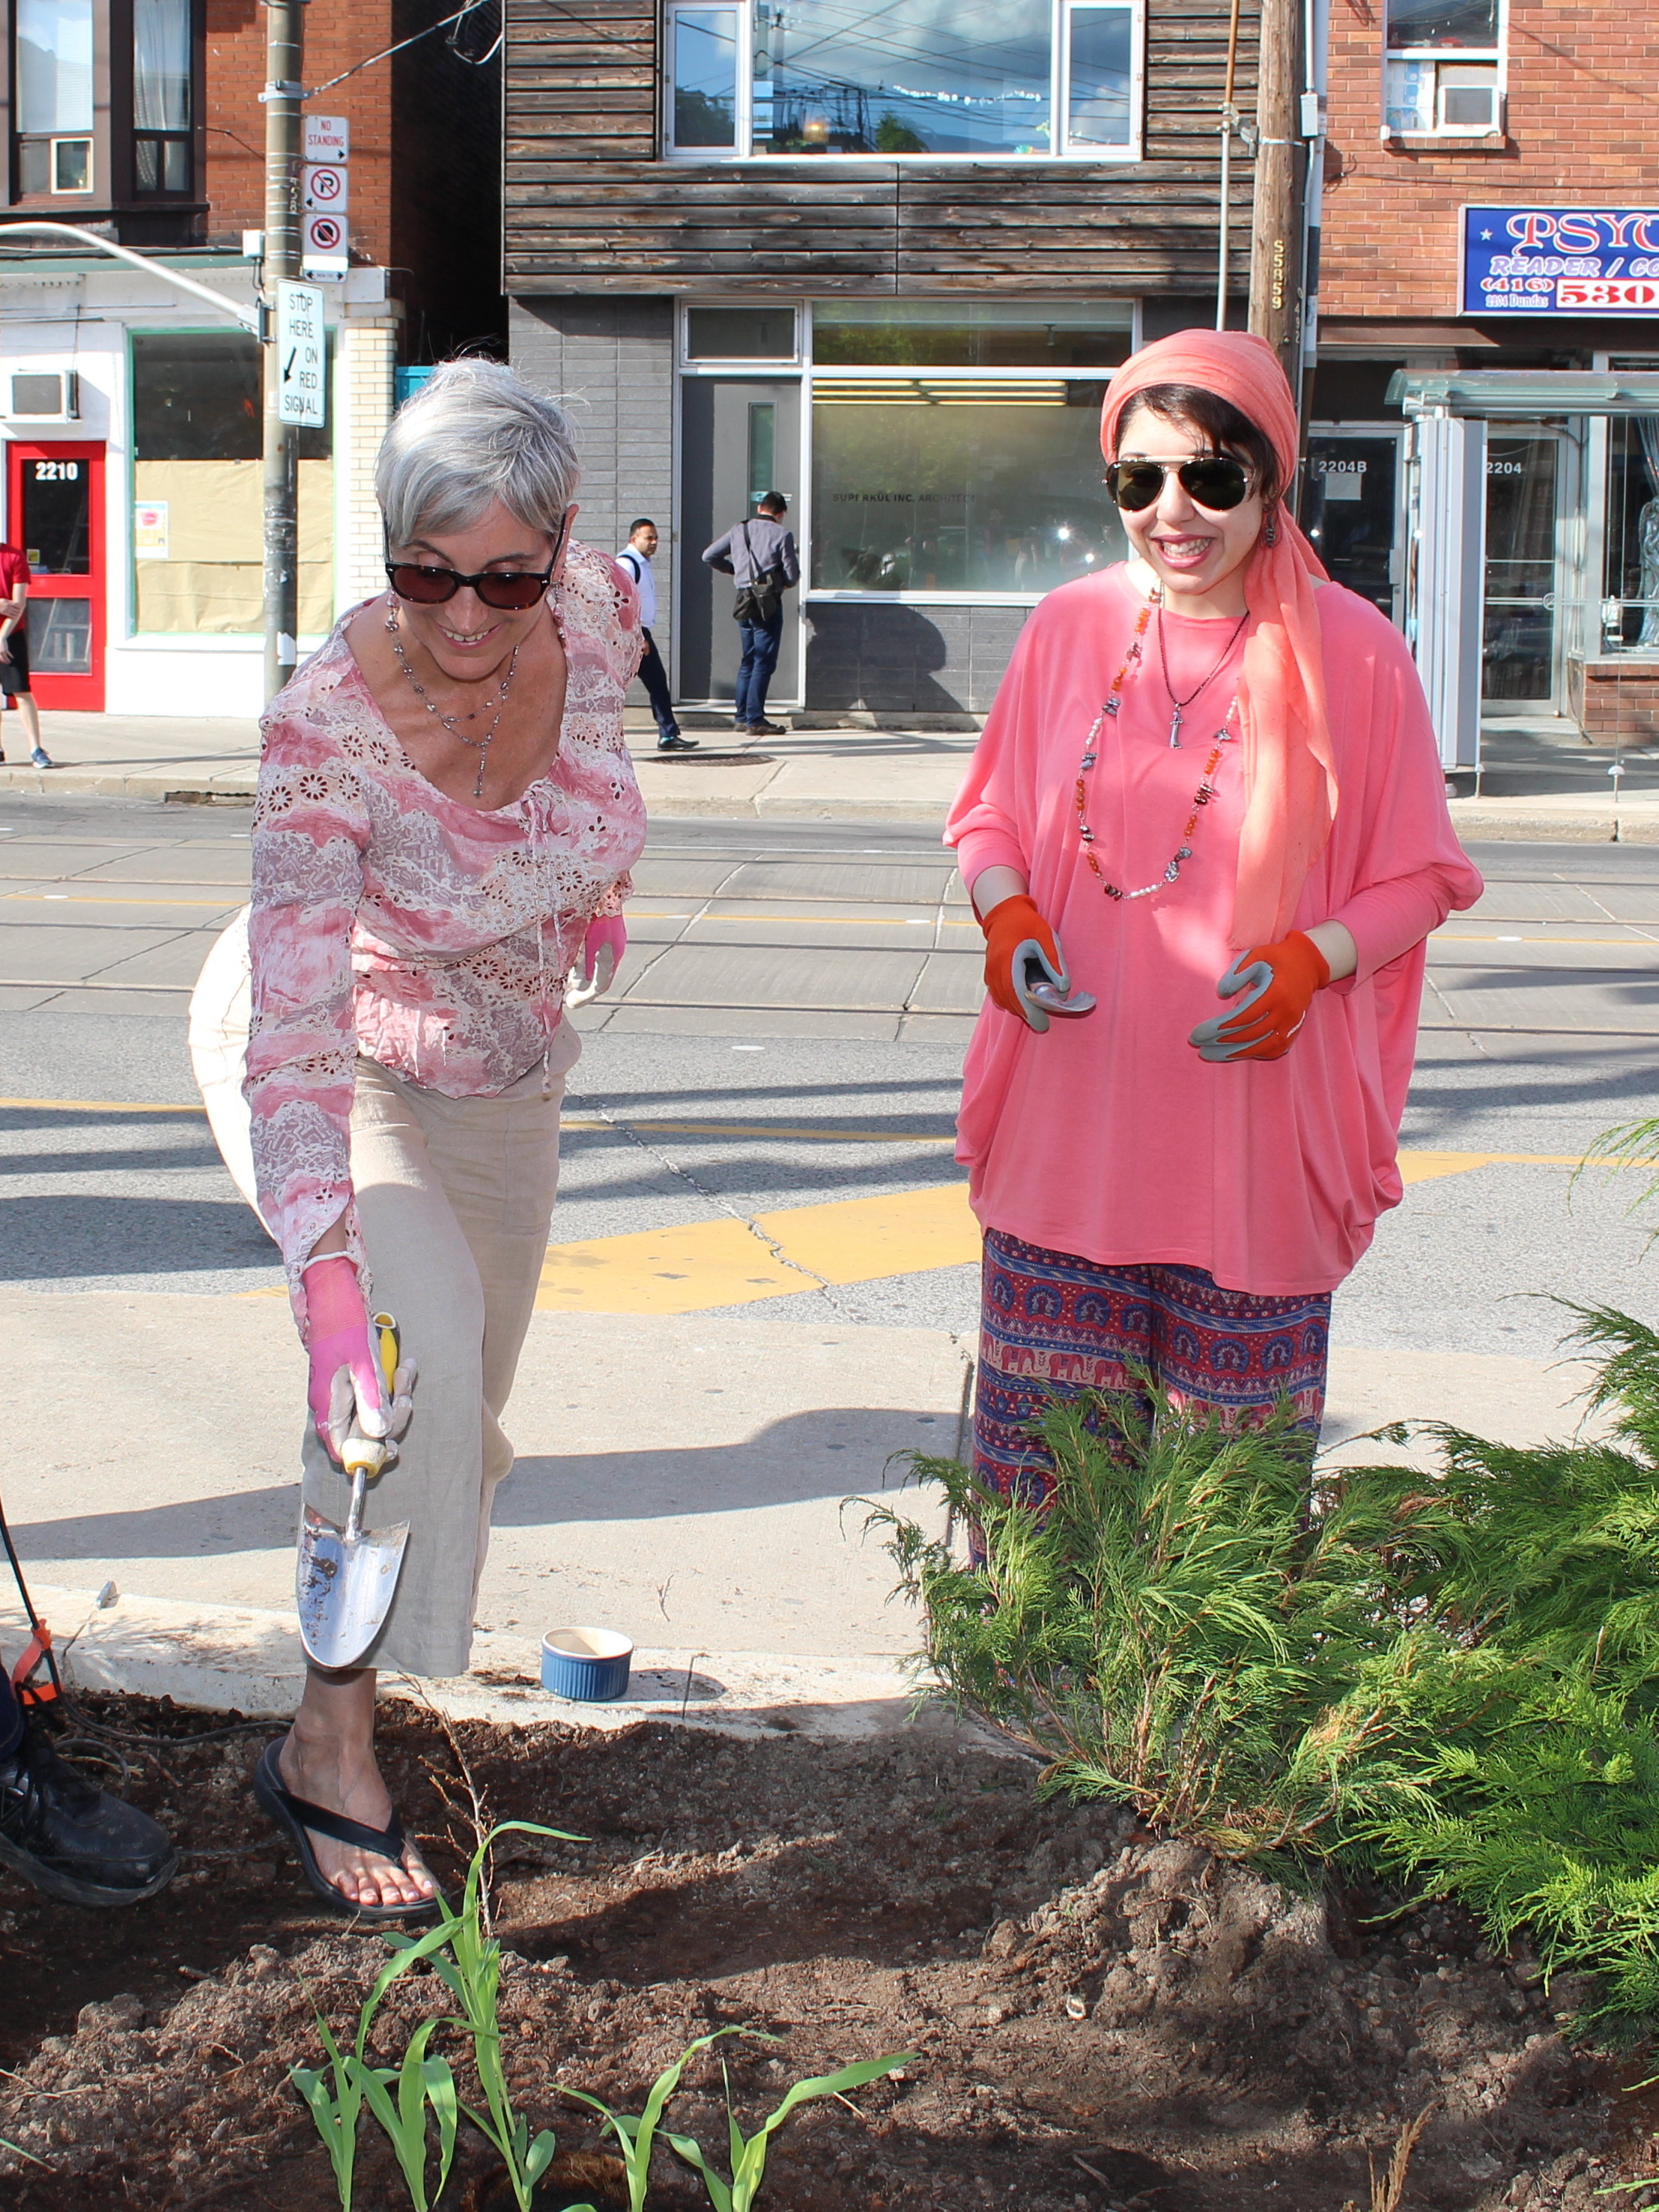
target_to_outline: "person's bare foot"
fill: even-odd
[[[353,1752],[337,1739],[301,1733],[298,1720],[284,1741],[276,1764],[284,1786],[295,1796],[379,1830],[391,1820],[393,1808],[374,1756],[372,1743]],[[401,1865],[368,1850],[307,1831],[320,1873],[348,1902],[365,1905],[417,1905],[436,1894],[436,1885],[412,1841],[407,1842]]]

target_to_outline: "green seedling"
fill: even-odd
[[[623,2159],[629,2192],[629,2212],[643,2212],[656,2136],[667,2104],[678,2087],[685,2067],[694,2056],[725,2036],[746,2032],[729,2027],[694,2040],[657,2078],[647,2099],[644,2112],[637,2116],[621,2115],[591,2094],[565,2087],[562,2094],[597,2112],[616,2136]],[[762,2035],[758,2039],[775,2042],[778,2039]]]
[[[441,2056],[428,2056],[428,2044],[440,2021],[432,2019],[422,2023],[411,2039],[398,2069],[376,2069],[367,2072],[362,2091],[371,2111],[392,2143],[416,2212],[430,2212],[426,2183],[427,2150],[427,2110],[429,2105],[439,2130],[439,2167],[433,2197],[441,2197],[450,2170],[457,2135],[459,2112],[456,2087],[450,2065]]]
[[[585,1839],[537,1824],[507,1821],[498,1825],[482,1840],[470,1863],[460,1907],[417,1939],[390,1937],[404,1960],[424,1954],[461,2008],[454,2024],[470,2035],[486,2110],[461,2107],[501,2157],[519,2212],[530,2212],[535,2185],[553,2160],[557,2143],[552,2132],[545,2130],[532,2139],[526,2121],[514,2111],[504,2068],[499,2013],[500,1942],[486,1934],[483,1898],[483,1869],[489,1850],[499,1836],[517,1832],[568,1842]]]
[[[7,2139],[0,2138],[0,2150],[8,2151],[36,2165],[46,2167],[48,2163]]]
[[[385,2092],[366,2056],[372,2021],[390,1985],[446,1940],[442,1923],[417,1938],[392,1937],[396,1955],[383,1967],[360,2009],[356,2034],[349,2050],[342,2051],[327,2021],[313,2005],[319,2033],[328,2062],[327,2070],[293,2066],[289,2075],[309,2110],[330,2159],[343,2212],[352,2212],[358,2122],[366,2100],[374,2110],[374,2088]],[[422,2065],[443,2066],[441,2060],[427,2061],[423,2037],[430,2028],[420,2032]],[[396,2128],[389,2130],[402,2165],[404,2161],[403,2142]],[[415,2196],[417,2212],[425,2212],[424,2197]],[[423,2141],[425,2117],[422,2112],[419,2132]],[[440,2079],[434,2070],[432,2085],[437,2089]]]
[[[677,2154],[699,2174],[714,2212],[750,2212],[761,2191],[772,2136],[800,2105],[820,2098],[838,2097],[889,2074],[911,2061],[915,2054],[901,2053],[851,2064],[827,2075],[805,2078],[795,2083],[753,2136],[744,2138],[732,2107],[729,2071],[722,2065],[726,2092],[731,2171],[729,2181],[714,2170],[696,2140],[665,2130],[666,2139]]]

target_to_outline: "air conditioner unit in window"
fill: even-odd
[[[1443,72],[1440,88],[1440,125],[1443,130],[1473,135],[1492,133],[1499,129],[1499,95],[1495,79],[1462,82],[1447,72]]]
[[[74,370],[47,372],[15,372],[10,375],[8,413],[14,421],[63,422],[78,420],[78,374]]]

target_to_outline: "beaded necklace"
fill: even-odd
[[[1234,738],[1231,724],[1238,702],[1235,693],[1205,765],[1177,849],[1157,880],[1131,890],[1109,882],[1094,848],[1095,835],[1087,816],[1087,777],[1097,763],[1097,741],[1104,724],[1119,714],[1125,680],[1143,659],[1143,642],[1154,611],[1162,605],[1162,586],[1155,584],[1138,617],[1124,660],[1115,676],[1107,698],[1088,732],[1075,784],[1074,804],[1085,860],[1107,896],[1115,902],[1142,898],[1177,881],[1182,864],[1192,857],[1192,842],[1202,810],[1217,795],[1212,776],[1222,758],[1224,745]]]

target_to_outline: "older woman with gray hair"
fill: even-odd
[[[259,1802],[291,1838],[312,1887],[334,1906],[370,1918],[434,1910],[434,1883],[401,1830],[372,1742],[377,1668],[445,1677],[465,1669],[495,1488],[513,1462],[500,1420],[534,1305],[557,1182],[560,1099],[580,1045],[563,1012],[568,974],[605,985],[625,942],[619,913],[646,823],[622,732],[623,700],[640,653],[635,599],[617,564],[570,538],[578,467],[567,417],[499,364],[461,361],[443,366],[393,419],[377,465],[389,589],[349,613],[269,708],[252,836],[252,1011],[243,1084],[259,1210],[280,1247],[310,1370],[304,1509],[343,1525],[349,1488],[340,1462],[351,1438],[398,1437],[395,1466],[374,1491],[376,1518],[409,1524],[406,1545],[385,1622],[358,1663],[331,1671],[313,1664],[290,1733],[268,1747],[254,1777]],[[395,1314],[410,1360],[392,1395],[376,1362],[375,1309]]]

